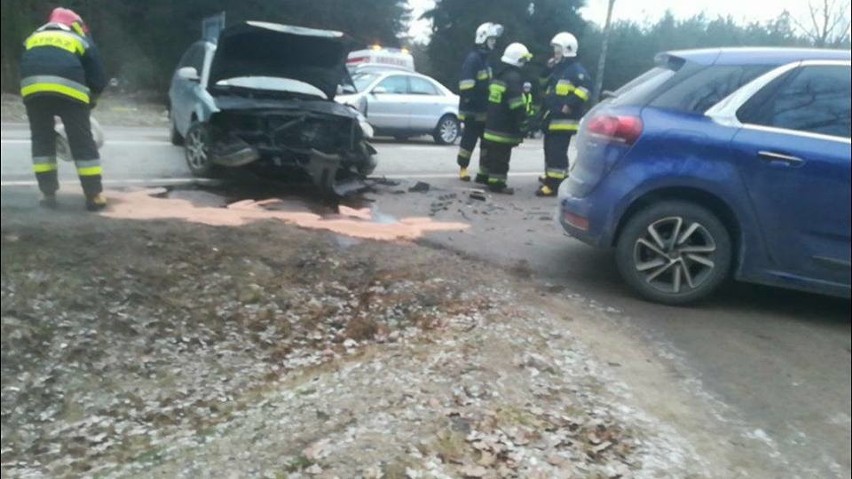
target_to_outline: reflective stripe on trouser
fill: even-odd
[[[514,145],[501,143],[495,143],[485,139],[485,143],[487,150],[487,156],[485,160],[489,185],[498,185],[506,183],[512,149]]]
[[[459,113],[459,120],[465,122],[480,122],[484,123],[486,119],[486,113],[482,112],[465,111],[461,110]]]
[[[89,160],[75,161],[78,175],[85,194],[90,198],[102,192],[102,168],[100,160]]]
[[[58,181],[58,167],[56,157],[49,157],[33,157],[33,169],[41,192],[45,194],[52,194],[56,192],[59,186]]]
[[[579,120],[571,119],[553,119],[549,121],[548,128],[549,131],[566,132],[577,132],[579,124]]]
[[[485,122],[466,120],[464,124],[464,128],[461,140],[459,152],[457,158],[457,164],[462,168],[466,168],[469,166],[472,154],[478,141],[480,144],[480,165],[482,162],[483,154],[483,146],[481,139],[485,126]]]
[[[54,117],[59,116],[63,121],[71,152],[77,163],[78,171],[84,192],[89,197],[101,193],[101,170],[98,150],[91,133],[90,110],[88,106],[67,97],[44,95],[26,99],[25,104],[30,125],[32,141],[32,153],[34,164],[43,162],[34,159],[56,158],[56,133],[54,129]],[[55,177],[55,168],[52,175],[36,173],[40,188],[45,193],[54,193],[58,187]]]
[[[571,140],[572,134],[564,132],[558,132],[556,133],[548,131],[545,135],[544,139],[545,161],[545,184],[555,190],[561,182],[567,175],[569,165],[567,151]]]

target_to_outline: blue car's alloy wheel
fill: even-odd
[[[657,302],[676,305],[696,301],[709,295],[726,279],[730,267],[732,252],[730,237],[725,227],[712,212],[695,204],[681,201],[662,201],[640,211],[629,219],[618,238],[616,258],[620,272],[626,281],[643,296]]]

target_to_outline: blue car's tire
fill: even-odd
[[[683,305],[704,299],[716,290],[728,277],[733,257],[731,237],[726,227],[713,212],[694,203],[676,200],[663,200],[642,209],[627,220],[616,242],[616,262],[621,275],[628,284],[643,297],[655,302],[671,305]]]

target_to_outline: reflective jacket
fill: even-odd
[[[489,86],[488,106],[485,130],[483,138],[493,142],[514,145],[523,142],[526,113],[522,89],[523,81],[520,68],[510,65],[501,62],[500,69],[495,75]]]
[[[47,94],[65,96],[86,104],[90,103],[92,95],[100,95],[107,83],[102,64],[97,50],[91,39],[80,35],[63,25],[55,24],[47,24],[39,29],[26,39],[20,67],[21,75],[21,95],[25,100],[34,96]]]
[[[545,91],[544,106],[545,110],[544,117],[547,123],[547,132],[565,132],[572,133],[577,131],[579,122],[586,110],[590,94],[589,89],[591,80],[587,71],[576,59],[565,59],[552,67],[548,76]],[[570,110],[566,113],[562,112],[565,105]]]
[[[484,121],[488,105],[488,86],[493,74],[489,61],[489,50],[482,48],[477,48],[469,53],[462,66],[459,84],[459,93],[460,97],[459,108],[459,116],[461,120],[466,120]]]

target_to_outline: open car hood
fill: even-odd
[[[211,86],[222,80],[241,77],[274,77],[292,79],[307,83],[321,90],[331,100],[345,74],[345,61],[348,49],[344,34],[336,31],[314,29],[271,23],[250,21],[224,29],[220,35],[217,48],[212,61],[209,80]]]

